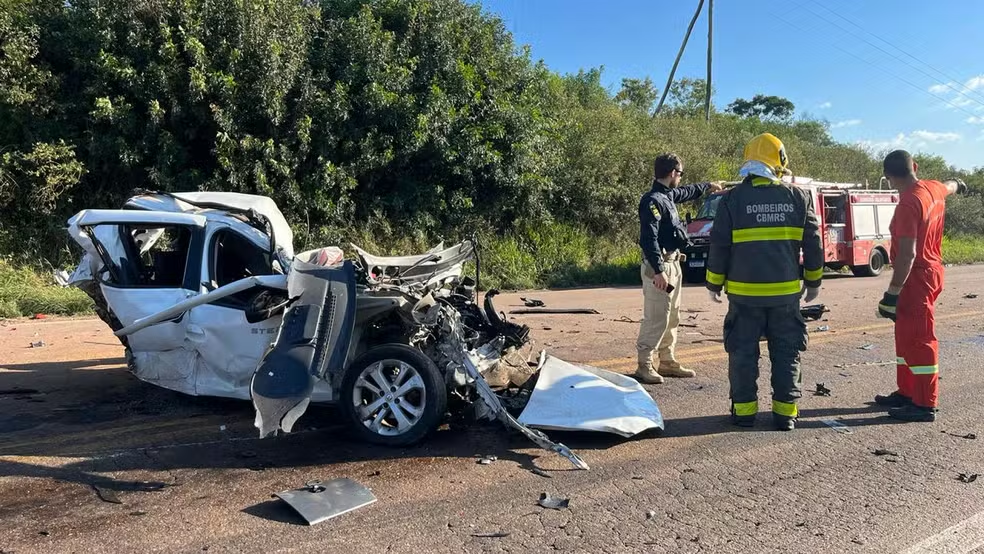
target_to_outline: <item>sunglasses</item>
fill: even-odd
[[[680,169],[674,169],[675,173],[681,176],[684,174],[684,171]]]

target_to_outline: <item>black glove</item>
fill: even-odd
[[[957,185],[957,194],[966,194],[969,192],[969,188],[963,180],[958,178],[951,179],[947,179],[954,181]]]
[[[895,322],[896,318],[896,308],[899,295],[885,292],[878,306],[878,316],[881,317],[890,319]]]

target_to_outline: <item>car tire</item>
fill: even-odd
[[[443,376],[432,361],[417,349],[401,344],[387,344],[372,348],[353,361],[344,373],[339,398],[339,406],[347,428],[356,438],[370,443],[393,447],[412,445],[424,439],[438,427],[446,411],[447,403],[447,391]],[[401,396],[400,390],[408,389]]]
[[[867,265],[856,266],[852,266],[852,272],[855,276],[864,277],[875,277],[881,274],[884,268],[886,260],[884,253],[878,248],[873,248],[869,255],[869,261]]]

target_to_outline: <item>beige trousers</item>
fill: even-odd
[[[639,367],[646,367],[651,363],[654,350],[658,352],[659,366],[677,368],[681,366],[676,360],[675,351],[678,335],[679,315],[682,286],[682,272],[678,255],[672,255],[664,259],[665,280],[675,288],[671,293],[657,289],[652,280],[656,273],[644,259],[641,270],[644,300],[644,316],[641,323],[637,346]]]

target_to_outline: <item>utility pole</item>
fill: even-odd
[[[707,63],[705,105],[705,121],[710,122],[711,97],[712,93],[712,55],[713,33],[713,8],[714,0],[708,0],[708,31],[707,54]]]
[[[691,33],[704,5],[704,0],[699,0],[698,6],[689,25],[681,46],[672,67],[665,87],[654,114],[654,118],[660,112],[673,80],[674,75],[684,51]],[[709,66],[708,67],[708,71],[710,71]]]

